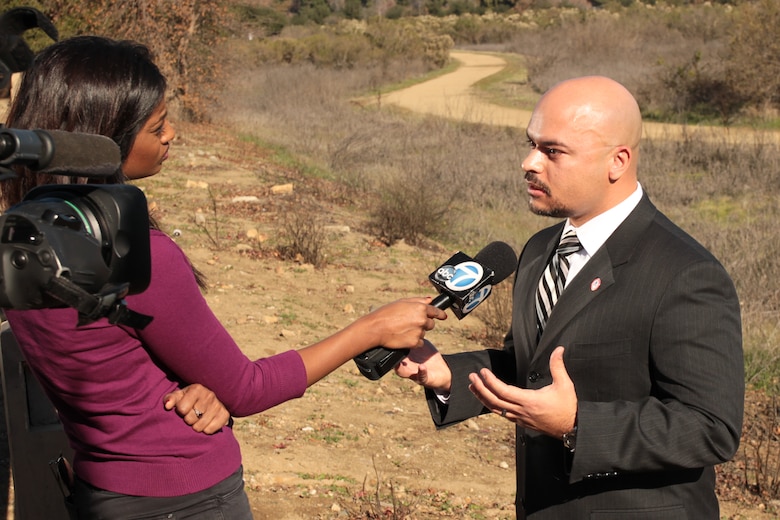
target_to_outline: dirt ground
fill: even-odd
[[[364,233],[364,216],[350,212],[336,202],[338,189],[269,163],[259,150],[214,127],[177,125],[178,137],[162,174],[140,182],[155,214],[209,279],[208,301],[250,359],[310,344],[332,333],[374,307],[401,297],[434,294],[426,276],[453,252],[439,248],[421,249],[399,244],[387,248]],[[349,362],[307,391],[306,396],[250,418],[236,419],[235,430],[242,446],[248,492],[256,518],[285,520],[377,518],[402,519],[467,518],[514,519],[514,425],[493,415],[482,417],[442,431],[434,430],[420,387],[391,374],[372,382],[360,375],[353,362]],[[274,246],[285,241],[279,234],[285,217],[297,207],[303,197],[319,199],[327,259],[322,269],[279,257]],[[484,334],[484,325],[474,316],[459,322],[452,316],[428,336],[446,353],[481,348],[477,340]],[[722,502],[722,518],[775,518],[758,507],[736,500]],[[440,82],[437,91],[463,96],[475,79],[459,79],[444,91]],[[479,76],[501,64],[474,65],[474,54],[457,58],[470,63]],[[383,102],[400,102],[401,93],[383,98]],[[453,104],[443,104],[451,117]]]

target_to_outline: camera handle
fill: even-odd
[[[137,329],[143,329],[152,321],[152,317],[128,309],[123,298],[127,293],[129,283],[107,285],[100,294],[92,295],[68,279],[60,277],[52,277],[43,290],[58,300],[79,311],[79,326],[93,322],[102,317],[108,317],[109,323],[125,325]]]

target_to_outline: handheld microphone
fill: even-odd
[[[104,178],[114,175],[121,167],[121,154],[118,146],[111,138],[101,135],[61,131],[25,130],[2,127],[0,131],[0,167],[13,164],[23,164],[36,171],[53,175],[76,176],[94,178]]]
[[[451,308],[459,320],[466,316],[488,297],[494,285],[502,281],[515,271],[517,263],[517,257],[512,247],[503,242],[497,241],[489,244],[478,253],[474,259],[459,251],[429,275],[429,280],[440,293],[432,300],[431,305],[443,310]],[[371,349],[353,358],[361,373],[370,380],[378,380],[409,354],[410,349],[390,349],[379,346]]]

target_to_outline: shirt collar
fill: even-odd
[[[564,235],[570,228],[575,230],[578,238],[583,247],[583,253],[589,257],[592,257],[618,227],[638,205],[643,195],[643,189],[639,183],[637,183],[637,188],[632,194],[620,203],[612,208],[591,219],[580,227],[573,227],[568,219],[567,220],[563,231]]]

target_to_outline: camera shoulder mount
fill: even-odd
[[[108,317],[109,323],[124,325],[137,329],[143,329],[152,321],[152,317],[130,310],[126,305],[124,298],[128,291],[129,283],[107,284],[99,294],[91,294],[68,279],[60,277],[52,277],[42,290],[48,294],[78,311],[78,326],[94,322],[102,317]]]

